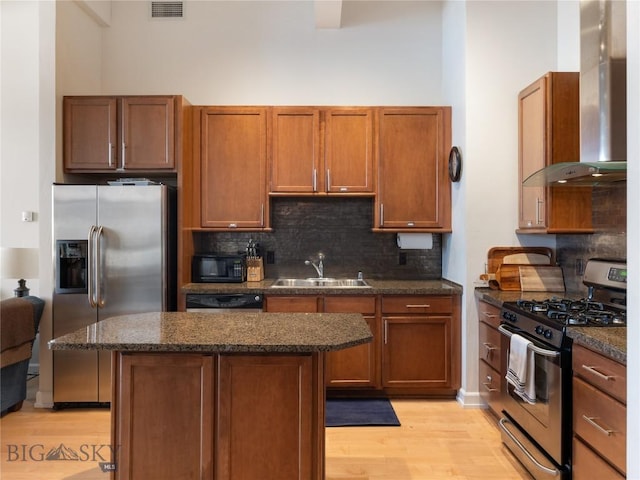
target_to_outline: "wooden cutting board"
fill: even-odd
[[[549,256],[544,254],[536,253],[516,253],[514,254],[505,255],[502,260],[503,264],[510,264],[533,265],[549,265],[551,260]]]
[[[495,274],[495,279],[499,286],[500,290],[517,291],[521,290],[520,277],[520,269],[521,265],[501,264],[498,268]]]
[[[519,268],[519,275],[520,289],[523,291],[537,291],[564,292],[565,288],[563,274],[561,267],[554,266],[521,265]]]
[[[540,262],[542,257],[537,257],[537,255],[541,255],[546,257],[550,260],[546,263],[552,265],[554,264],[553,250],[547,247],[493,247],[488,251],[487,264],[487,269],[486,273],[491,274],[496,273],[501,264],[505,263],[504,258],[511,255],[522,254],[535,254]]]

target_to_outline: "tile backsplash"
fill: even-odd
[[[626,259],[627,255],[626,234],[626,183],[614,186],[600,187],[594,188],[593,199],[593,223],[597,233],[586,235],[557,235],[557,245],[556,252],[557,262],[563,269],[567,291],[587,291],[582,283],[581,264],[592,258]]]
[[[441,277],[441,234],[434,234],[432,250],[400,250],[396,243],[396,233],[372,233],[373,217],[373,198],[320,198],[284,197],[271,199],[271,218],[272,232],[225,232],[215,233],[203,232],[195,233],[196,251],[232,254],[243,252],[249,239],[259,243],[263,257],[270,251],[274,254],[274,263],[265,265],[265,276],[270,278],[283,277],[314,277],[318,275],[312,266],[304,265],[306,259],[316,260],[318,252],[325,254],[324,271],[325,277],[355,277],[360,270],[366,278],[407,279],[437,279]],[[406,264],[400,265],[401,254],[405,257]]]

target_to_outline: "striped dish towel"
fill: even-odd
[[[517,334],[512,334],[510,342],[510,349],[508,367],[506,379],[514,388],[515,393],[528,403],[532,404],[536,404],[535,379],[535,353],[530,347],[532,342]]]

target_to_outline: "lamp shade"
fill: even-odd
[[[0,278],[9,279],[33,279],[38,278],[39,270],[39,251],[35,248],[8,248],[2,247],[0,250]]]

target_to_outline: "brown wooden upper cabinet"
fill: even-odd
[[[64,132],[63,152],[65,172],[92,172],[99,173],[135,171],[164,171],[175,172],[177,167],[176,154],[176,145],[182,143],[176,140],[176,135],[181,133],[182,96],[66,96],[63,101]]]
[[[334,107],[323,109],[312,107],[272,107],[272,121],[273,127],[270,172],[270,194],[275,195],[324,195],[328,194],[353,195],[374,195],[373,171],[374,165],[374,135],[373,131],[374,119],[373,108]]]
[[[519,233],[588,233],[593,231],[592,218],[592,187],[575,187],[523,186],[522,182],[532,174],[545,167],[556,163],[577,161],[580,157],[579,132],[579,72],[549,72],[522,90],[518,96],[519,118]]]
[[[193,173],[193,184],[200,192],[200,226],[228,230],[238,229],[259,230],[268,227],[268,206],[266,190],[267,138],[267,107],[200,107],[199,112],[199,161]]]
[[[374,217],[374,230],[393,231],[418,231],[451,232],[451,185],[448,176],[448,157],[451,146],[451,107],[395,107],[379,109],[378,128],[378,150],[377,193]]]

